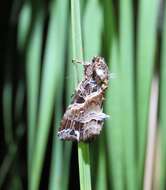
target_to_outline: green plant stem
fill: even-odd
[[[73,60],[83,60],[83,51],[82,42],[81,31],[80,14],[80,9],[79,0],[71,0],[71,15],[72,33],[72,46],[73,56]],[[75,87],[81,79],[83,75],[82,68],[83,67],[79,64],[75,64]]]
[[[81,142],[79,143],[78,144],[78,151],[79,163],[79,167],[80,183],[80,189],[83,190],[91,190],[91,183],[90,166],[90,162],[89,149],[89,145],[85,143]]]
[[[52,156],[49,185],[49,190],[60,190],[58,189],[64,190],[64,183],[66,183],[68,174],[64,168],[65,167],[69,167],[63,164],[63,143],[57,137],[57,131],[59,127],[61,118],[62,117],[63,97],[64,82],[63,84],[64,67],[65,59],[64,54],[66,42],[66,40],[67,20],[69,11],[68,7],[69,3],[68,0],[65,0],[59,8],[58,11],[57,20],[61,21],[61,25],[59,27],[59,33],[61,33],[61,35],[59,35],[59,40],[60,44],[57,45],[55,51],[58,52],[57,58],[57,62],[59,63],[61,67],[59,70],[59,79],[58,90],[56,91],[55,104],[55,119],[54,134],[53,139]],[[64,12],[63,10],[65,7],[66,11]],[[66,156],[65,158],[65,164],[66,162]]]
[[[122,87],[123,96],[121,97],[122,103],[122,108],[123,112],[121,115],[123,123],[124,128],[122,128],[123,132],[123,136],[125,145],[124,150],[124,164],[127,169],[125,172],[126,174],[126,185],[128,190],[132,190],[136,188],[135,169],[135,159],[134,154],[135,144],[134,133],[135,128],[134,124],[135,122],[134,107],[134,84],[133,65],[134,67],[133,60],[133,48],[134,50],[133,41],[133,26],[132,1],[130,0],[126,0],[125,2],[121,0],[120,7],[120,39],[119,37],[120,43],[120,73],[122,81]]]
[[[81,32],[80,13],[80,9],[79,0],[71,0],[71,11],[72,29],[72,35],[73,55],[73,59],[78,60],[83,60],[82,43]],[[80,189],[83,190],[91,190],[91,182],[90,167],[89,148],[89,144],[87,144],[80,142],[82,143],[78,143],[78,152],[79,166],[80,184]],[[76,71],[76,82],[77,84],[79,80],[82,75],[82,70],[79,70],[79,66],[77,65],[75,65]]]
[[[104,20],[103,17],[103,11],[102,6],[98,0],[90,0],[92,1],[88,1],[84,10],[83,23],[83,32],[84,52],[84,56],[85,60],[89,60],[95,55],[101,55],[102,36]],[[92,176],[90,177],[94,180],[92,180],[92,187],[97,190],[103,189],[101,190],[103,190],[107,189],[107,185],[106,180],[107,180],[106,175],[106,170],[105,155],[106,157],[104,146],[105,146],[104,141],[104,130],[102,130],[102,133],[98,139],[94,143],[90,144],[90,151],[91,155],[90,160],[92,161],[91,166],[91,172]],[[95,158],[99,155],[98,159]]]
[[[162,36],[162,43],[161,60],[161,76],[160,93],[160,113],[159,117],[160,129],[160,139],[161,137],[160,144],[161,142],[160,147],[161,155],[160,160],[161,158],[160,167],[160,180],[159,184],[160,186],[160,190],[164,190],[165,188],[166,169],[165,165],[166,163],[166,140],[165,136],[166,132],[166,95],[166,87],[165,83],[166,79],[166,42],[166,5],[165,3],[164,16],[164,24]]]
[[[149,102],[151,83],[153,74],[154,66],[154,58],[156,45],[157,23],[158,10],[159,6],[159,1],[155,0],[141,0],[139,3],[138,23],[137,42],[137,56],[136,54],[137,62],[137,111],[138,145],[138,156],[139,154],[138,163],[139,171],[138,175],[139,185],[139,189],[142,189],[144,168],[145,152],[146,151],[147,135],[148,116],[149,108]]]
[[[121,90],[122,84],[122,80],[121,82],[120,77],[116,78],[118,79],[112,80],[111,84],[111,88],[108,88],[107,97],[106,95],[107,101],[110,96],[112,96],[106,105],[106,113],[110,115],[114,119],[110,120],[107,120],[107,124],[106,128],[107,132],[106,134],[107,136],[108,146],[109,164],[110,168],[109,168],[111,175],[109,175],[109,180],[113,182],[112,183],[113,189],[118,190],[124,190],[125,188],[125,181],[124,177],[125,173],[123,166],[124,165],[124,161],[123,157],[124,153],[123,132],[122,134],[123,122],[122,117],[121,100],[122,88]],[[118,39],[117,41],[115,34],[112,39],[112,48],[110,48],[110,61],[109,65],[111,69],[111,72],[119,74],[120,70],[119,65],[119,56]]]
[[[43,22],[44,21],[43,17],[44,15],[40,13],[38,13],[37,17],[35,20],[34,27],[30,38],[30,42],[28,48],[27,47],[26,67],[27,86],[28,106],[28,176],[30,180],[31,173],[32,155],[33,155],[36,131],[36,126],[37,114],[38,104],[39,86],[40,70],[42,43]]]
[[[62,0],[54,1],[50,5],[50,19],[48,28],[48,32],[46,42],[46,47],[44,55],[42,75],[41,89],[41,93],[39,106],[38,123],[38,129],[36,135],[36,141],[34,149],[34,153],[32,159],[32,164],[30,185],[29,190],[35,190],[39,189],[40,180],[44,159],[48,138],[51,120],[52,115],[55,101],[56,92],[59,88],[60,80],[59,72],[62,70],[62,64],[58,61],[61,54],[61,50],[62,41],[59,39],[63,38],[62,33],[60,30],[62,25],[60,18],[62,13],[66,13],[64,5],[66,5],[66,1],[60,1]]]

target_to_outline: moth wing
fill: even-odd
[[[78,121],[81,123],[87,123],[93,120],[98,121],[103,121],[108,118],[109,118],[109,115],[104,114],[106,113],[98,112],[91,112],[87,114],[80,118],[79,119]]]

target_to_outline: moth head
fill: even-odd
[[[94,61],[94,71],[93,75],[96,82],[99,83],[107,83],[109,78],[109,72],[108,67],[105,62],[104,59],[105,58],[99,57],[94,57],[92,61]]]

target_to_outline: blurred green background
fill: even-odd
[[[1,62],[0,77],[0,125],[0,189],[11,190],[20,190],[24,189],[33,190],[43,189],[54,190],[66,190],[70,189],[93,190],[166,190],[166,84],[166,2],[162,0],[70,0],[13,0],[3,2],[0,7],[0,21],[1,25],[0,36],[0,58]],[[81,75],[83,69],[81,65],[76,66],[72,63],[73,59],[90,61],[94,55],[99,55],[105,58],[110,70],[117,77],[111,77],[109,86],[104,103],[104,111],[111,116],[105,123],[101,135],[88,145],[81,151],[89,151],[90,161],[82,163],[88,173],[84,173],[81,164],[83,157],[79,151],[79,161],[78,163],[77,143],[63,142],[56,137],[62,115],[72,99],[71,97],[77,83],[76,77]],[[79,67],[76,74],[75,67]]]

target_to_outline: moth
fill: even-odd
[[[94,56],[90,62],[83,62],[84,70],[84,77],[82,81],[78,85],[75,91],[72,102],[68,107],[62,118],[60,127],[57,134],[60,139],[64,140],[79,141],[77,142],[84,141],[88,141],[99,135],[102,129],[103,125],[105,119],[110,117],[103,112],[103,103],[105,92],[108,87],[109,77],[109,70],[103,58],[98,56]]]

